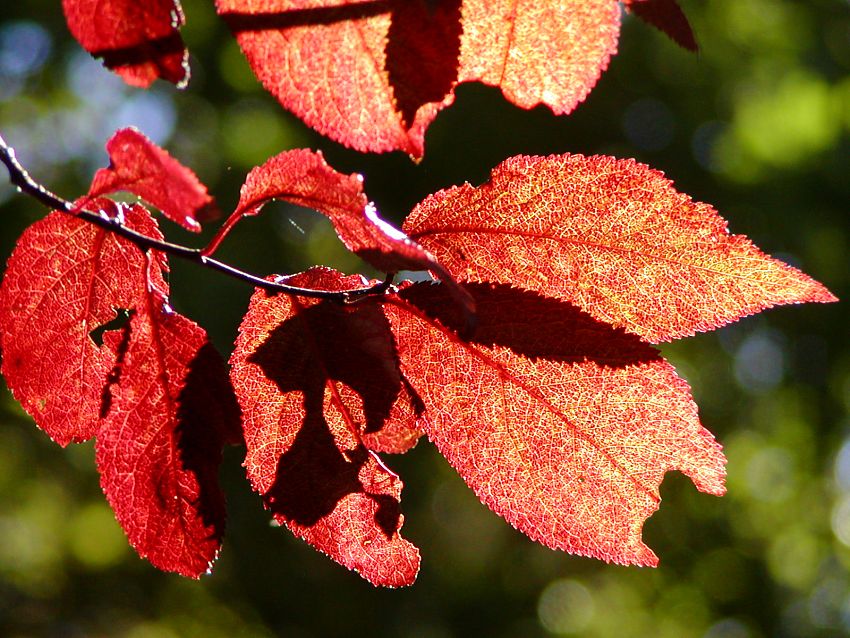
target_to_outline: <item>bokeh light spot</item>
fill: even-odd
[[[538,617],[541,624],[546,630],[556,634],[573,634],[582,631],[589,626],[595,614],[595,606],[593,598],[588,589],[578,581],[567,579],[560,579],[551,583],[543,590],[538,603]]]

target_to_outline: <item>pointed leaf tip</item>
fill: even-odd
[[[675,190],[670,181],[661,173],[635,161],[603,156],[566,155],[543,157],[516,156],[493,169],[490,182],[479,187],[460,186],[431,195],[416,207],[403,226],[410,237],[424,247],[460,281],[498,282],[515,285],[572,302],[597,319],[626,329],[652,342],[662,342],[713,329],[775,305],[806,302],[827,302],[836,300],[825,287],[798,270],[764,254],[745,237],[728,233],[726,223],[710,205],[696,202]]]
[[[699,49],[694,33],[686,16],[676,0],[624,0],[625,6],[643,20],[663,32],[678,45],[695,53]]]

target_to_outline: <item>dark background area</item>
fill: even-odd
[[[644,536],[662,560],[658,569],[623,568],[555,552],[534,544],[484,507],[428,442],[387,463],[404,477],[405,536],[422,548],[423,569],[415,586],[401,590],[378,590],[274,526],[242,475],[242,449],[228,449],[222,474],[230,506],[229,530],[215,572],[197,582],[158,572],[130,550],[100,491],[90,443],[61,449],[38,430],[5,390],[0,398],[0,636],[168,638],[186,636],[378,636],[414,638],[575,636],[735,638],[850,635],[850,357],[846,303],[780,308],[662,348],[694,389],[703,422],[723,443],[729,460],[728,495],[720,499],[697,493],[687,478],[669,473],[662,487],[663,507],[645,526]],[[848,297],[850,177],[850,7],[844,0],[681,0],[702,45],[699,55],[681,50],[655,30],[626,16],[618,55],[584,104],[568,117],[556,117],[543,108],[523,112],[505,101],[498,90],[472,85],[459,87],[457,103],[439,116],[427,134],[425,158],[418,166],[401,154],[361,155],[318,137],[285,112],[254,80],[234,41],[207,0],[184,0],[193,77],[186,92],[158,82],[150,92],[131,89],[93,60],[68,36],[58,1],[30,0],[0,7],[0,130],[36,178],[69,199],[83,193],[95,169],[107,162],[103,145],[117,127],[133,124],[194,168],[228,212],[248,169],[285,148],[320,147],[336,170],[364,173],[367,192],[384,216],[397,222],[429,192],[463,182],[481,183],[496,164],[514,154],[599,153],[635,158],[667,173],[680,190],[717,207],[735,233],[747,234],[765,251],[802,268],[842,298]],[[297,272],[318,262],[355,272],[363,265],[344,251],[323,217],[277,203],[241,225],[220,251],[224,258],[260,274]],[[205,326],[226,356],[251,292],[247,286],[174,261],[172,305]],[[0,174],[0,259],[6,260],[23,228],[46,213],[38,204],[19,195]],[[169,225],[169,238],[195,246],[203,241]]]

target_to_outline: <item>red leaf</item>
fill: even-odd
[[[96,453],[102,488],[135,550],[158,568],[197,578],[208,570],[218,554],[225,524],[225,506],[217,475],[223,446],[239,426],[239,412],[223,361],[210,344],[204,330],[186,318],[172,311],[159,291],[148,288],[122,334],[109,332],[104,339],[117,361],[105,408],[105,415],[97,435]]]
[[[185,22],[179,0],[61,0],[69,29],[81,45],[95,57],[103,58],[105,66],[116,72],[130,85],[148,88],[156,78],[163,78],[182,88],[189,80],[188,54],[179,33],[179,28]]]
[[[116,310],[133,308],[141,293],[138,272],[146,272],[145,258],[138,248],[111,233],[65,213],[55,212],[25,230],[9,262],[0,291],[0,331],[2,335],[2,372],[16,398],[49,436],[62,445],[91,438],[96,432],[106,380],[115,362],[114,354],[96,343],[90,334],[116,317]],[[154,221],[141,206],[132,206],[124,210],[125,223],[128,227],[155,238],[161,237]],[[115,204],[101,199],[97,204],[115,212]],[[161,282],[158,267],[152,275]]]
[[[677,192],[663,174],[637,162],[602,156],[565,155],[544,157],[517,156],[493,169],[489,183],[476,188],[467,184],[431,195],[413,210],[404,226],[409,236],[427,249],[461,281],[481,281],[511,284],[570,301],[601,321],[624,328],[655,343],[712,329],[778,304],[835,301],[827,289],[798,270],[762,253],[746,237],[729,234],[724,220],[710,207]]]
[[[394,447],[400,437],[407,440],[400,448],[410,447],[420,433],[412,427],[418,404],[409,396],[399,374],[387,321],[376,304],[367,300],[351,306],[271,294],[257,290],[242,324],[231,361],[233,382],[243,414],[247,455],[245,463],[253,488],[261,494],[276,520],[336,561],[358,572],[373,584],[399,586],[413,583],[419,566],[419,551],[399,534],[403,521],[399,504],[402,482],[365,446]],[[315,269],[291,279],[294,285],[342,291],[360,285],[359,277],[343,277],[328,269]],[[384,430],[389,427],[389,437],[381,443]]]
[[[619,31],[619,5],[611,0],[573,0],[556,4],[543,0],[519,3],[514,0],[368,0],[362,1],[254,0],[217,0],[217,9],[230,26],[259,80],[284,106],[321,133],[357,150],[380,152],[399,149],[419,159],[424,151],[424,132],[440,110],[453,102],[456,83],[474,80],[501,87],[508,100],[526,109],[544,103],[557,113],[569,113],[590,91],[615,50]]]
[[[126,128],[116,132],[106,145],[110,158],[110,166],[96,172],[88,196],[95,197],[121,191],[127,191],[135,194],[162,211],[170,219],[192,232],[201,232],[200,222],[214,218],[216,214],[212,198],[193,172],[184,166],[134,128]]]
[[[675,42],[684,48],[694,52],[699,49],[693,32],[685,14],[675,0],[623,0],[626,7],[646,22],[652,25],[669,36]]]
[[[557,114],[564,114],[573,110],[589,93],[616,50],[620,24],[618,3],[610,0],[568,0],[554,3],[549,0],[463,0],[463,20],[464,32],[461,50],[459,81],[474,80],[501,88],[506,98],[520,107],[530,108],[544,103]]]
[[[217,0],[215,5],[234,33],[254,72],[263,84],[284,106],[321,133],[359,150],[384,151],[399,149],[417,157],[423,156],[424,131],[436,115],[443,101],[447,104],[454,98],[448,92],[456,77],[459,26],[456,0],[441,3],[431,13],[425,0],[342,2],[338,1],[280,0]],[[411,39],[411,46],[387,44],[388,33],[400,31],[399,39],[417,28],[421,32]],[[390,12],[401,5],[410,5],[396,16]],[[415,53],[431,56],[424,64]],[[401,53],[389,61],[388,54]]]
[[[258,214],[263,205],[273,199],[285,200],[297,205],[318,210],[330,219],[338,235],[347,248],[379,270],[392,273],[402,270],[430,270],[450,287],[456,300],[471,314],[474,310],[468,296],[447,271],[428,253],[399,230],[380,218],[363,191],[363,177],[358,174],[343,175],[329,166],[320,152],[298,149],[281,153],[250,171],[242,188],[237,209],[226,222],[220,236],[227,232],[242,216]]]
[[[478,308],[478,327],[470,342],[456,336],[462,321],[439,286],[417,283],[388,301],[385,310],[396,336],[401,370],[427,406],[423,421],[429,437],[484,502],[520,530],[547,546],[622,564],[655,565],[658,558],[641,540],[642,523],[659,507],[659,485],[666,470],[678,470],[689,476],[701,491],[722,495],[725,461],[717,443],[700,424],[688,387],[652,347],[634,337],[597,321],[567,303],[506,287],[470,286]]]

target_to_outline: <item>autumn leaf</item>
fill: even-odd
[[[419,552],[398,533],[403,523],[399,502],[403,483],[370,448],[406,450],[421,434],[415,427],[416,413],[422,409],[418,399],[410,396],[398,371],[389,326],[378,305],[368,300],[350,305],[272,294],[257,289],[245,315],[231,360],[233,384],[243,413],[247,454],[245,463],[249,479],[277,521],[338,562],[377,585],[398,586],[413,583],[419,568]],[[315,269],[287,280],[294,285],[331,290],[343,290],[363,284],[358,277],[345,277],[326,269]]]
[[[477,81],[500,88],[507,99],[518,106],[528,109],[543,103],[557,114],[569,113],[588,95],[616,50],[620,24],[618,3],[610,0],[532,0],[521,2],[514,0],[463,0],[463,34],[460,61],[459,81]]]
[[[345,175],[336,171],[326,163],[322,154],[305,148],[283,152],[250,171],[242,188],[237,208],[227,221],[213,244],[213,249],[238,220],[245,216],[258,214],[263,205],[274,198],[319,211],[329,218],[342,242],[350,250],[380,271],[394,273],[403,270],[429,270],[449,286],[456,301],[471,315],[474,309],[470,298],[454,280],[453,276],[427,252],[397,229],[379,217],[374,205],[368,201],[363,191],[363,177],[358,174]]]
[[[646,22],[654,26],[666,34],[675,42],[684,48],[694,52],[699,49],[692,29],[685,15],[676,0],[623,0],[625,7]]]
[[[133,308],[143,292],[137,272],[148,272],[144,256],[135,246],[111,233],[66,213],[55,212],[31,226],[23,233],[9,262],[0,290],[0,332],[2,336],[2,372],[15,397],[46,433],[61,445],[85,440],[96,434],[106,380],[115,363],[115,354],[96,343],[93,333],[116,318],[116,310]],[[153,219],[141,206],[122,207],[125,224],[130,228],[155,238],[161,237]],[[108,211],[119,212],[114,203],[99,199],[96,204]],[[149,272],[153,280],[161,282],[163,262]]]
[[[117,360],[104,407],[105,414],[96,437],[96,455],[103,491],[137,553],[158,568],[196,578],[208,571],[218,554],[225,525],[225,502],[217,478],[224,443],[238,438],[239,411],[223,360],[209,343],[205,330],[170,309],[160,290],[148,286],[123,331],[106,333],[104,341]]]
[[[104,64],[122,77],[128,84],[144,88],[150,86],[159,77],[182,88],[189,80],[188,53],[179,34],[179,28],[185,20],[178,0],[61,0],[69,30],[78,41],[92,56],[103,58]]]
[[[116,131],[106,145],[110,158],[110,166],[97,171],[89,191],[89,197],[97,197],[121,191],[128,191],[140,197],[163,212],[168,218],[190,231],[201,232],[200,222],[214,218],[217,214],[212,198],[194,173],[134,128],[127,128]]]
[[[711,206],[694,201],[677,191],[662,173],[634,161],[602,156],[563,155],[544,157],[516,156],[492,170],[490,182],[477,188],[468,184],[431,195],[417,206],[402,226],[410,237],[428,250],[460,280],[511,284],[572,302],[598,320],[621,327],[652,342],[662,342],[714,328],[778,304],[836,301],[826,288],[798,270],[764,254],[744,236],[729,234],[726,223]]]
[[[384,308],[396,338],[401,370],[427,407],[422,420],[427,434],[485,504],[531,538],[553,548],[623,564],[656,565],[657,557],[641,540],[642,525],[659,506],[659,485],[666,471],[678,470],[690,477],[700,491],[722,495],[725,459],[710,433],[701,426],[687,385],[653,348],[636,337],[597,321],[568,303],[508,287],[477,284],[469,287],[478,308],[478,327],[470,340],[457,336],[463,320],[448,301],[442,286],[416,283],[389,300]]]
[[[519,3],[512,0],[441,0],[385,0],[308,2],[304,0],[217,0],[217,9],[233,31],[255,74],[280,103],[321,133],[357,150],[379,152],[399,149],[418,159],[424,154],[424,133],[439,111],[454,102],[454,88],[459,82],[478,81],[501,88],[507,99],[526,109],[543,103],[559,114],[570,112],[585,98],[616,49],[619,27],[619,5],[611,0],[568,0],[557,3],[541,0]]]
[[[416,157],[422,157],[425,131],[443,103],[454,99],[447,93],[456,77],[459,24],[455,0],[439,4],[432,14],[423,0],[344,2],[311,2],[303,0],[216,0],[217,10],[229,25],[257,77],[282,105],[321,133],[354,148],[379,152],[398,149]],[[386,54],[409,49],[404,44],[394,44],[390,49],[387,39],[391,29],[400,43],[413,30],[426,31],[432,44],[424,49],[415,46],[406,53],[389,61]],[[393,16],[394,7],[415,4],[417,9],[405,9],[399,19]],[[417,32],[411,39],[418,43],[429,40]],[[412,53],[416,50],[432,57],[424,61]],[[400,82],[398,92],[391,83],[391,72],[393,81]],[[403,20],[408,14],[421,20]],[[442,79],[447,71],[450,75],[448,82]]]

